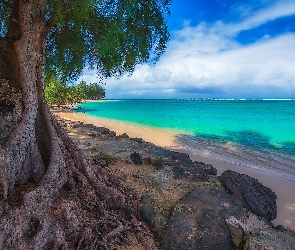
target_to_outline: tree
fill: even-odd
[[[63,80],[77,79],[83,67],[95,68],[101,76],[120,76],[125,73],[131,73],[136,65],[151,60],[157,60],[164,50],[168,37],[164,16],[171,0],[16,0],[0,0],[0,86],[8,95],[1,95],[1,105],[11,105],[1,108],[0,179],[0,249],[70,249],[74,248],[87,249],[107,249],[120,240],[119,236],[136,231],[136,213],[131,199],[125,191],[117,185],[105,171],[88,163],[86,159],[61,128],[49,109],[45,101],[43,88],[44,74]]]
[[[100,99],[105,97],[105,90],[97,83],[92,83],[88,84],[84,81],[82,81],[77,85],[73,87],[75,88],[74,92],[80,92],[84,94],[83,98],[81,99],[92,99],[90,100],[96,99]]]
[[[51,79],[47,79],[44,90],[47,103],[51,106],[55,105],[59,106],[64,105],[70,105],[78,103],[84,100],[89,100],[100,99],[105,97],[105,91],[99,84],[95,83],[86,84],[86,82],[82,81],[78,84],[74,85],[68,85],[54,78],[49,78]]]
[[[70,100],[74,99],[70,93],[71,92],[70,87],[66,85],[67,84],[61,82],[56,79],[52,78],[46,85],[44,89],[46,101],[47,101],[48,105],[56,105],[60,106],[61,105],[65,105],[72,102]]]

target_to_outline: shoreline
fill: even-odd
[[[259,169],[257,166],[247,167],[235,164],[235,158],[228,160],[230,158],[228,152],[224,155],[228,158],[227,160],[219,158],[215,155],[205,150],[201,153],[197,151],[192,147],[185,147],[178,138],[179,134],[177,131],[169,131],[162,129],[149,127],[127,122],[91,116],[83,113],[75,112],[71,110],[61,110],[63,111],[52,110],[53,113],[67,120],[79,121],[97,126],[106,127],[114,131],[119,135],[125,133],[132,137],[139,137],[158,146],[183,153],[188,154],[193,161],[198,161],[213,165],[216,168],[219,176],[224,170],[233,170],[248,175],[257,179],[266,186],[272,189],[277,195],[277,201],[278,217],[272,222],[276,225],[281,225],[294,231],[295,231],[295,198],[294,194],[295,186],[295,176],[291,173],[285,178],[282,170],[278,169],[267,168]],[[205,145],[198,145],[201,147]],[[275,173],[280,173],[279,175]]]

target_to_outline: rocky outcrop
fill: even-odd
[[[173,171],[175,179],[185,179],[191,181],[206,181],[210,175],[217,175],[217,169],[211,165],[200,162],[195,161],[195,162],[191,160],[188,154],[176,152],[156,147],[153,148],[149,148],[149,153],[154,154],[160,157],[166,158],[165,164],[173,167],[172,171]]]
[[[245,206],[245,201],[234,195],[228,193],[221,188],[217,187],[205,187],[195,188],[180,199],[171,214],[166,230],[162,239],[162,250],[171,250],[175,249],[179,250],[206,249],[252,249],[295,249],[295,237],[288,233],[274,228],[265,219],[250,212]],[[257,201],[257,207],[261,203]]]
[[[239,219],[233,216],[229,217],[226,222],[230,229],[232,237],[232,241],[235,247],[241,249],[247,249],[251,250],[260,249],[295,249],[295,238],[283,232],[274,229],[268,225],[262,220],[252,213],[251,212],[247,212]]]
[[[242,215],[245,210],[242,206],[242,203],[234,197],[230,195],[221,188],[203,187],[194,189],[179,200],[178,204],[174,208],[164,236],[162,240],[162,248],[165,250],[177,249],[181,250],[196,249],[231,249],[232,243],[230,230],[225,221],[225,219],[233,215],[238,217]]]
[[[176,179],[186,179],[192,181],[206,181],[210,175],[215,175],[217,174],[217,170],[212,165],[203,163],[201,162],[193,162],[191,165],[187,166],[181,164],[181,161],[178,165],[173,168],[174,175]]]
[[[103,171],[111,171],[121,180],[120,185],[135,188],[142,199],[133,196],[134,202],[138,207],[140,217],[156,235],[155,239],[161,241],[161,249],[183,249],[187,250],[196,249],[295,249],[294,244],[295,235],[291,234],[281,226],[276,229],[272,228],[271,223],[265,223],[276,217],[276,194],[253,178],[231,171],[224,172],[220,177],[216,177],[216,170],[213,166],[198,162],[193,162],[187,154],[180,153],[158,147],[139,138],[130,138],[126,135],[116,136],[107,130],[101,129],[96,129],[91,126],[70,122],[71,126],[77,127],[77,134],[87,136],[76,139],[84,151],[94,163],[103,167]],[[144,165],[137,165],[137,158],[142,160]],[[135,162],[131,159],[132,151],[134,156]],[[113,156],[118,161],[111,161]],[[142,249],[131,247],[127,249]]]
[[[243,206],[248,209],[255,214],[267,220],[267,221],[271,221],[275,219],[277,215],[276,199],[277,197],[275,193],[269,188],[265,186],[256,179],[246,175],[235,172],[235,171],[228,170],[221,174],[219,179],[224,186],[227,192],[243,202]]]

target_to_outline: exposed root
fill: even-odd
[[[153,250],[152,246],[149,243],[146,239],[146,236],[152,236],[152,235],[149,231],[147,227],[144,223],[139,222],[133,215],[131,221],[131,222],[136,231],[136,236],[138,241],[142,243],[142,244],[145,248],[145,249],[149,250]]]
[[[121,225],[123,224],[119,222],[119,226],[106,235],[105,238],[108,239],[113,237],[121,233],[124,229],[123,225]]]
[[[137,203],[136,195],[132,191],[121,186],[119,181],[99,166],[91,165],[80,150],[67,135],[52,115],[44,102],[39,101],[37,116],[31,116],[24,115],[22,109],[14,128],[12,125],[14,120],[7,121],[7,125],[12,127],[12,131],[0,149],[0,199],[0,239],[0,249],[113,249],[119,244],[127,244],[126,239],[131,235],[136,236],[138,241],[148,249],[152,249],[145,236],[152,237],[145,225],[138,222]],[[17,105],[12,108],[13,113]],[[41,132],[38,128],[43,127]]]

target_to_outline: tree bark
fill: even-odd
[[[124,188],[120,187],[117,181],[100,167],[89,164],[81,152],[59,125],[46,104],[43,91],[43,70],[44,50],[46,34],[46,23],[44,17],[45,4],[41,1],[27,0],[16,0],[12,15],[13,21],[9,29],[7,38],[0,40],[1,57],[0,62],[0,77],[2,82],[8,82],[11,88],[18,89],[21,93],[20,101],[12,107],[17,110],[9,113],[18,114],[15,119],[9,119],[2,112],[0,121],[11,122],[11,126],[5,126],[12,131],[0,145],[0,249],[110,249],[117,243],[123,240],[123,236],[132,233],[140,237],[146,232],[144,228],[138,227],[136,205],[132,194],[128,194]]]

